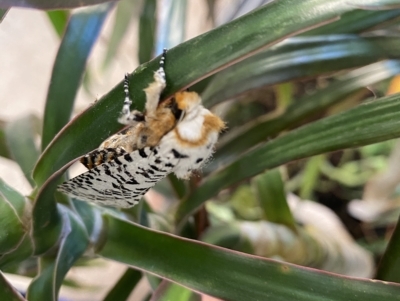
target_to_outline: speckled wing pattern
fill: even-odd
[[[131,207],[137,204],[145,193],[159,181],[172,172],[175,166],[179,163],[180,157],[171,150],[165,154],[160,154],[160,146],[148,147],[120,156],[109,162],[99,165],[59,186],[58,190],[78,199],[91,202],[102,205],[126,208]]]
[[[119,122],[131,126],[125,132],[113,135],[101,144],[98,149],[91,152],[81,159],[81,163],[90,170],[60,185],[58,190],[78,199],[99,204],[125,208],[134,206],[149,189],[173,171],[179,179],[189,179],[193,171],[199,169],[211,156],[219,134],[225,127],[225,123],[218,117],[202,106],[200,96],[194,92],[177,92],[171,100],[160,103],[160,95],[166,84],[164,66],[166,51],[165,49],[160,60],[160,66],[154,75],[154,80],[144,91],[146,95],[146,108],[144,113],[135,110],[130,111],[131,100],[129,94],[129,86],[128,75],[125,76],[124,86],[125,98],[123,107]]]

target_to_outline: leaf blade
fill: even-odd
[[[111,7],[109,3],[89,9],[82,10],[72,15],[69,21],[63,38],[56,57],[52,72],[51,81],[48,91],[46,102],[43,124],[42,143],[43,150],[59,131],[68,121],[70,117],[76,94],[80,85],[87,59],[98,36],[103,23]]]
[[[396,300],[400,291],[400,285],[388,283],[350,278],[284,263],[244,254],[159,232],[153,231],[119,219],[106,214],[104,216],[108,223],[107,240],[104,245],[97,253],[106,258],[119,261],[177,283],[196,291],[204,293],[226,300],[266,300],[270,299],[279,301],[294,300],[303,301],[320,300],[377,300],[381,298],[388,300]],[[132,247],[131,237],[136,237],[135,248]]]

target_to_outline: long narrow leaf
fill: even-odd
[[[4,157],[5,158],[11,158],[11,154],[8,148],[6,140],[5,127],[5,123],[4,123],[0,121],[0,156]]]
[[[157,0],[149,0],[144,2],[140,16],[139,23],[139,31],[138,42],[139,46],[138,53],[139,63],[142,64],[149,61],[154,57],[155,51],[155,40],[157,19],[156,8],[157,4]]]
[[[63,10],[55,10],[53,11],[49,11],[48,10],[47,15],[50,20],[52,24],[54,29],[60,38],[62,36],[66,27],[69,15],[67,11]]]
[[[304,120],[327,109],[332,106],[339,103],[352,93],[370,85],[380,82],[400,73],[400,61],[388,61],[380,62],[354,70],[337,79],[326,87],[317,91],[311,95],[307,95],[299,99],[286,109],[286,111],[276,118],[272,119],[267,116],[254,121],[235,132],[230,133],[227,139],[222,139],[219,143],[219,148],[212,161],[205,167],[208,172],[212,171],[235,159],[239,155],[248,149],[275,136],[283,130],[298,126]]]
[[[382,258],[377,271],[377,279],[379,279],[387,281],[400,282],[400,264],[399,260],[400,256],[400,221],[398,221],[389,243]]]
[[[7,13],[9,9],[0,9],[0,23],[1,23],[7,14]]]
[[[89,9],[81,10],[71,16],[64,36],[57,54],[56,60],[52,72],[51,81],[47,96],[43,126],[42,145],[43,150],[70,118],[76,94],[78,90],[85,68],[88,56],[97,38],[106,16],[111,7],[109,3]]]
[[[141,272],[131,268],[128,268],[118,281],[107,294],[103,301],[126,300],[127,300],[129,296],[142,277],[142,273]]]
[[[315,270],[244,254],[163,233],[150,230],[122,220],[117,219],[109,215],[104,215],[108,225],[106,242],[97,253],[101,256],[127,264],[169,280],[196,291],[204,293],[226,300],[236,301],[251,300],[268,300],[285,301],[290,300],[305,301],[342,300],[353,301],[397,300],[400,293],[400,285],[340,276]]]
[[[151,301],[166,301],[170,300],[179,301],[201,301],[201,296],[190,290],[186,288],[170,282],[164,280],[160,284],[150,300]]]
[[[303,34],[305,36],[315,35],[332,34],[355,33],[359,33],[370,29],[385,23],[400,16],[400,10],[393,9],[391,10],[370,10],[372,11],[364,10],[357,10],[344,14],[338,22],[332,23],[312,30]]]
[[[118,2],[116,10],[112,32],[110,39],[107,44],[107,50],[102,67],[107,68],[110,63],[113,59],[120,47],[119,47],[132,19],[135,15],[135,11],[140,1],[128,0]]]
[[[396,36],[385,36],[361,37],[353,35],[328,35],[330,36],[296,37],[283,42],[275,47],[262,52],[235,65],[228,68],[214,77],[202,95],[204,102],[210,106],[217,104],[225,100],[233,98],[255,88],[295,79],[314,76],[350,68],[359,67],[376,62],[385,58],[399,58],[400,48],[400,39]]]
[[[296,229],[295,221],[291,213],[287,202],[285,189],[279,169],[274,169],[266,172],[253,179],[253,183],[258,201],[266,219],[271,222],[285,225],[294,230]]]

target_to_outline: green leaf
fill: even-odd
[[[0,267],[3,268],[7,268],[10,266],[20,263],[28,258],[33,255],[33,251],[34,247],[32,240],[28,232],[26,235],[24,235],[16,246],[16,248],[7,253],[1,254],[0,259]]]
[[[297,266],[232,251],[163,233],[150,230],[106,214],[104,217],[108,223],[107,239],[104,245],[97,253],[103,257],[125,263],[201,293],[205,293],[226,300],[238,301],[249,300],[290,300],[305,301],[316,300],[320,301],[327,300],[366,300],[397,300],[400,293],[400,286],[395,284],[344,277],[312,269]]]
[[[217,104],[225,100],[234,98],[252,89],[300,78],[317,76],[322,74],[365,65],[387,58],[399,58],[400,44],[398,37],[387,36],[360,37],[352,35],[331,35],[327,36],[305,37],[292,38],[279,44],[275,47],[262,52],[226,69],[215,76],[202,94],[203,101],[209,106]]]
[[[27,203],[24,197],[7,185],[4,181],[0,179],[0,205],[1,221],[2,227],[0,227],[0,256],[15,249],[26,234],[29,233],[29,221],[25,213]]]
[[[331,23],[321,27],[314,29],[303,34],[303,36],[333,34],[359,33],[367,30],[374,29],[380,25],[385,24],[391,20],[395,21],[400,14],[400,10],[392,9],[390,10],[356,10],[346,13],[342,15],[340,20],[334,23]]]
[[[70,118],[76,94],[80,85],[87,59],[93,46],[96,41],[106,16],[112,6],[108,3],[97,7],[80,10],[72,15],[69,21],[63,38],[53,67],[50,86],[48,91],[43,124],[42,145],[43,150]]]
[[[21,222],[28,222],[24,219],[28,217],[23,216],[28,213],[27,212],[29,208],[27,208],[30,204],[30,203],[25,197],[5,183],[1,178],[0,180],[0,192],[5,199],[5,201],[9,204],[16,215],[17,215]]]
[[[1,178],[0,181],[0,218],[2,227],[0,227],[0,267],[3,267],[12,262],[25,259],[33,253],[33,247],[30,235],[30,221],[31,207],[29,201],[17,191],[8,186]]]
[[[279,169],[273,169],[262,174],[254,178],[252,182],[256,190],[256,195],[267,220],[271,222],[285,225],[294,230],[296,229],[295,221],[292,215],[287,202],[284,186]]]
[[[302,183],[300,189],[300,195],[299,193],[300,198],[305,199],[311,199],[312,197],[312,191],[314,191],[318,182],[319,177],[320,173],[320,167],[323,163],[325,159],[325,156],[319,155],[321,156],[316,156],[311,158],[307,161],[306,165],[303,171],[302,179]]]
[[[60,211],[63,215],[63,228],[56,257],[50,256],[50,255],[41,257],[40,271],[38,276],[32,281],[28,289],[28,300],[33,301],[37,300],[40,301],[45,300],[54,301],[58,300],[58,293],[65,275],[77,259],[81,257],[88,245],[89,241],[86,230],[82,222],[77,219],[74,213],[73,213],[64,207],[60,206]]]
[[[43,10],[58,9],[68,9],[92,5],[109,2],[116,2],[116,0],[66,0],[60,1],[38,0],[28,0],[30,1],[22,0],[2,0],[0,3],[0,8],[10,8],[14,6],[19,7],[23,7],[34,8]]]
[[[89,236],[90,237],[98,235],[101,231],[102,223],[101,215],[99,211],[100,210],[94,210],[93,206],[90,205],[86,202],[81,201],[73,199],[73,201],[72,199],[74,209],[79,215],[83,223],[84,223]]]
[[[382,280],[396,282],[400,283],[400,260],[399,262],[400,254],[400,221],[398,221],[395,229],[392,235],[388,245],[383,255],[378,267],[377,271],[376,278]]]
[[[135,10],[139,3],[138,1],[130,0],[123,0],[118,3],[116,10],[113,27],[110,39],[107,44],[107,51],[104,60],[103,64],[103,68],[107,68],[113,59],[120,47],[121,42],[128,28],[131,21],[134,16]]]
[[[53,177],[49,178],[48,182],[39,190],[36,196],[32,213],[32,226],[33,230],[32,236],[35,243],[35,254],[38,255],[46,252],[57,244],[62,230],[62,217],[58,211],[56,202],[54,197],[54,193],[61,177],[61,172],[55,174]]]
[[[138,55],[139,63],[142,64],[149,61],[154,57],[155,49],[155,37],[157,20],[156,17],[156,0],[149,0],[144,2],[140,16],[139,23],[139,27],[138,46],[139,44]]]
[[[0,9],[0,23],[3,21],[6,15],[9,10],[10,9]]]
[[[0,299],[3,301],[26,301],[18,291],[5,279],[4,275],[0,272]]]
[[[51,22],[56,32],[59,37],[62,37],[63,34],[67,25],[69,14],[67,11],[61,10],[52,10],[54,11],[49,11],[48,10],[47,15]]]
[[[1,121],[0,122],[0,156],[11,159],[11,155],[7,145],[5,131],[5,125],[7,124]]]
[[[174,93],[224,68],[249,56],[262,48],[273,44],[287,37],[327,22],[334,20],[343,13],[354,9],[352,1],[334,0],[327,6],[325,0],[309,0],[305,1],[289,0],[282,0],[273,2],[225,25],[215,29],[184,43],[170,50],[167,55],[166,68],[168,85],[165,92],[165,97],[170,97]],[[116,87],[63,129],[52,142],[42,155],[37,164],[34,171],[34,178],[39,187],[52,174],[59,169],[66,163],[98,146],[101,142],[111,134],[122,128],[116,121],[121,109],[123,100],[123,85],[121,81]],[[129,79],[131,89],[130,93],[135,96],[135,108],[142,108],[145,97],[143,90],[151,80],[159,62],[159,58],[139,67]],[[381,3],[369,0],[368,4]],[[311,15],[309,11],[316,12]]]
[[[174,192],[175,192],[177,198],[180,199],[181,199],[188,194],[189,188],[186,182],[179,180],[174,174],[170,174],[169,176],[168,174],[168,179]]]
[[[366,0],[368,1],[362,0],[354,0],[352,4],[356,7],[360,9],[375,10],[384,9],[388,9],[399,8],[400,6],[399,2],[398,1],[388,0]]]
[[[310,95],[306,95],[298,99],[291,105],[279,116],[273,119],[268,116],[262,117],[248,124],[236,131],[229,133],[228,139],[222,139],[218,145],[218,150],[214,156],[213,160],[206,166],[206,170],[209,172],[217,169],[236,158],[237,156],[250,148],[275,136],[280,132],[286,129],[295,127],[299,125],[305,120],[345,100],[349,95],[363,88],[392,77],[400,72],[400,61],[393,60],[380,62],[354,70],[338,78],[325,88],[321,89]]]
[[[157,27],[157,38],[156,53],[161,53],[163,50],[163,48],[172,48],[181,43],[185,40],[185,31],[187,27],[186,23],[187,13],[187,0],[177,0],[173,1],[165,1],[161,7],[162,11],[160,20]]]
[[[400,128],[399,124],[400,116],[400,94],[371,101],[340,114],[326,118],[304,126],[279,137],[250,151],[231,164],[206,178],[196,191],[180,204],[177,213],[177,220],[182,221],[207,200],[221,190],[247,178],[257,175],[266,169],[273,168],[285,163],[295,160],[337,150],[365,145],[400,137]]]
[[[34,115],[29,115],[13,121],[7,124],[5,131],[8,148],[12,159],[17,162],[30,184],[34,187],[35,183],[32,178],[32,172],[35,164],[39,156],[39,151],[35,143],[37,133],[36,129],[38,128],[39,120]]]
[[[128,300],[128,298],[131,293],[141,279],[143,274],[139,271],[129,268],[128,268],[118,281],[107,294],[103,301],[126,300]]]

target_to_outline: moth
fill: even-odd
[[[225,123],[217,116],[203,106],[199,95],[195,92],[177,92],[172,99],[160,102],[160,96],[166,85],[166,78],[164,68],[166,53],[165,49],[160,60],[160,67],[154,74],[154,80],[144,91],[146,95],[145,111],[141,112],[136,110],[130,111],[131,99],[129,95],[129,82],[126,74],[124,84],[125,98],[121,114],[118,121],[129,126],[125,131],[114,135],[103,142],[98,148],[81,158],[81,163],[90,170],[58,186],[58,190],[78,199],[104,205],[125,208],[134,206],[149,189],[172,172],[180,179],[188,179],[194,170],[198,170],[211,156],[220,132],[225,128]]]

